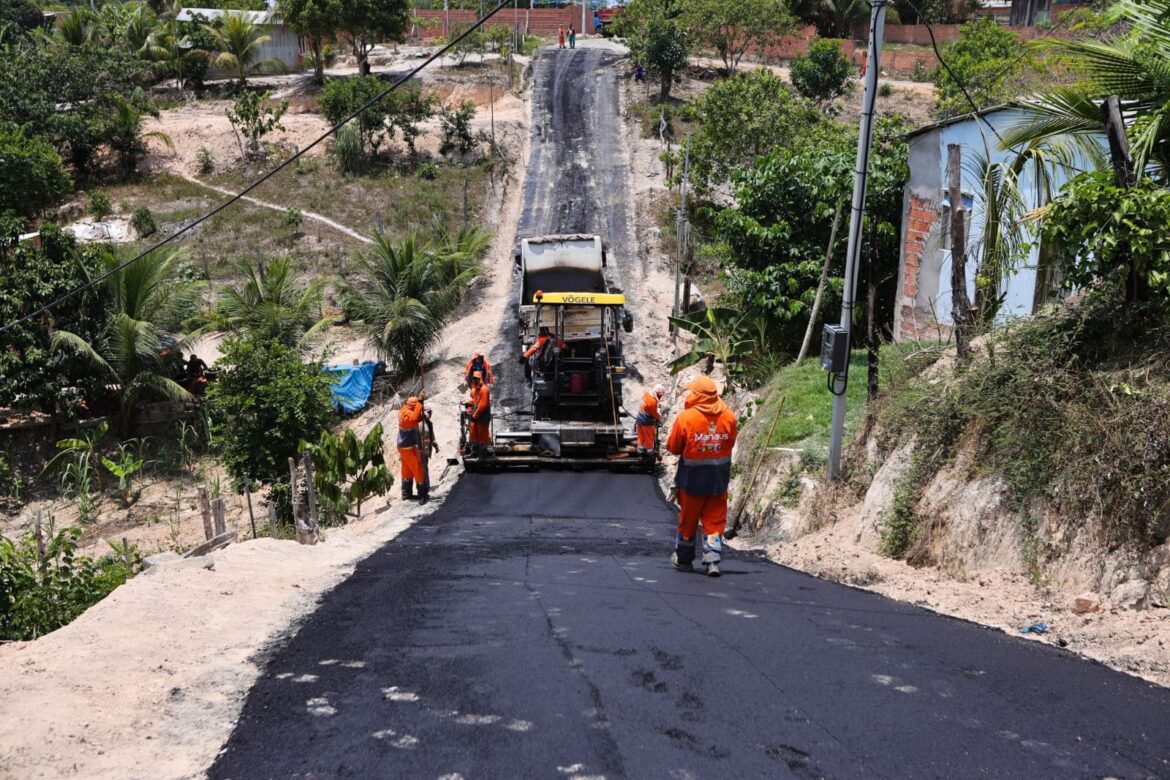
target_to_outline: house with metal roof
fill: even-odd
[[[179,22],[202,22],[209,23],[229,15],[243,16],[246,21],[263,29],[268,38],[261,46],[257,62],[280,62],[286,72],[299,72],[303,67],[303,52],[299,38],[289,25],[284,22],[275,9],[260,11],[226,10],[211,8],[182,8],[176,18]],[[208,72],[208,79],[227,78],[231,76],[212,65]]]
[[[961,191],[966,224],[966,272],[969,297],[974,300],[976,275],[986,221],[986,198],[978,163],[982,158],[993,164],[1016,160],[1021,150],[1004,148],[1002,137],[1026,118],[1019,105],[1009,104],[923,126],[908,136],[910,177],[905,187],[899,269],[895,306],[894,336],[896,340],[931,340],[948,338],[952,327],[951,260],[951,204],[948,189],[948,145],[957,144],[962,150]],[[1043,264],[1038,221],[1017,219],[1021,239],[1015,258],[996,281],[999,304],[995,318],[1000,323],[1029,316],[1057,296],[1060,281],[1054,269]],[[1018,182],[1022,213],[1029,213],[1044,205],[1049,194],[1054,197],[1074,175],[1094,167],[1088,156],[1078,152],[1069,167],[1046,161],[1045,176],[1038,178],[1034,160],[1023,167]],[[1048,192],[1038,184],[1046,179]],[[1104,148],[1106,141],[1103,133],[1100,142]]]

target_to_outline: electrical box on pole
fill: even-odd
[[[833,374],[843,374],[846,370],[849,352],[848,348],[849,334],[842,326],[833,324],[826,324],[823,329],[822,338],[821,364],[823,369]]]

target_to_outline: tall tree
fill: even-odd
[[[215,66],[232,73],[236,79],[238,88],[243,89],[246,84],[246,77],[262,69],[282,70],[284,65],[275,59],[261,60],[263,44],[269,40],[270,36],[264,33],[262,27],[249,21],[243,12],[230,12],[223,17],[221,26],[204,25],[205,30],[213,40],[219,53],[214,57],[213,62]]]
[[[683,17],[684,8],[683,0],[631,0],[619,18],[618,32],[626,37],[635,59],[643,63],[649,71],[659,79],[660,85],[659,101],[669,100],[672,85],[686,67],[689,57],[691,42]]]
[[[346,35],[351,43],[362,76],[370,73],[369,55],[376,44],[387,41],[401,41],[410,26],[410,0],[338,0],[340,7],[338,30]]]
[[[164,345],[162,328],[156,323],[171,318],[176,308],[187,307],[195,293],[193,284],[175,281],[177,264],[182,256],[182,249],[167,253],[155,252],[120,270],[114,270],[121,259],[111,252],[106,256],[103,270],[114,271],[106,280],[104,290],[110,313],[101,332],[93,340],[73,331],[60,330],[53,334],[52,346],[63,354],[73,354],[88,362],[109,380],[117,384],[121,407],[123,430],[128,433],[140,402],[151,399],[177,401],[189,399],[191,395],[172,378],[175,364],[171,354],[188,348],[186,342],[179,340],[168,349]]]
[[[313,55],[315,78],[319,83],[323,81],[323,72],[324,64],[322,54],[324,42],[335,35],[340,23],[341,5],[340,0],[280,0],[277,7],[283,19],[304,39]]]
[[[0,190],[0,215],[8,212],[25,217],[34,217],[53,205],[70,190],[72,183],[64,169],[61,158],[51,144],[38,137],[28,138],[17,126],[0,122],[0,178],[5,184]]]
[[[782,36],[793,31],[797,23],[785,0],[738,0],[734,3],[723,0],[684,0],[682,17],[686,26],[700,43],[716,50],[723,61],[727,74],[733,76],[743,55],[754,46],[760,53]]]

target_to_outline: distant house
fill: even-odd
[[[912,132],[908,138],[910,179],[905,188],[897,297],[895,304],[894,337],[898,340],[930,339],[948,335],[952,325],[950,200],[947,183],[947,147],[958,143],[963,148],[962,207],[966,213],[968,249],[979,247],[985,210],[977,194],[979,187],[969,163],[976,155],[986,155],[993,163],[1015,159],[1015,151],[1000,149],[1000,136],[1024,118],[1020,108],[1007,105],[929,125]],[[1040,253],[1039,240],[1032,240],[1021,262],[999,285],[1004,299],[996,319],[1003,321],[1029,316],[1052,298],[1056,280],[1038,269]],[[1028,212],[1040,206],[1032,164],[1021,175],[1019,187]],[[1061,190],[1071,174],[1061,168],[1048,171],[1055,191]],[[969,253],[966,267],[969,294],[973,299],[977,259]],[[1078,162],[1077,168],[1088,169],[1088,160]],[[1024,227],[1035,238],[1035,225]]]
[[[303,55],[298,35],[278,15],[274,10],[258,11],[246,11],[203,8],[183,8],[176,18],[179,22],[187,22],[197,21],[197,17],[201,17],[209,22],[227,15],[243,15],[248,22],[263,28],[269,39],[262,44],[258,62],[274,60],[281,62],[287,72],[301,71]],[[229,78],[229,74],[213,67],[208,70],[208,79]]]

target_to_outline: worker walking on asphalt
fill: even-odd
[[[703,562],[708,576],[719,576],[723,536],[727,518],[727,491],[731,476],[732,453],[737,435],[737,420],[735,415],[720,398],[714,381],[706,376],[700,376],[690,384],[684,410],[678,416],[671,430],[666,445],[669,452],[681,456],[675,480],[680,510],[675,552],[672,556],[672,564],[679,570],[692,571],[696,552],[696,533],[701,523],[703,534]]]
[[[494,383],[494,377],[491,366],[483,353],[476,351],[468,362],[465,368],[465,382],[470,388],[472,376],[476,372],[480,372],[484,378],[485,383],[490,386]]]
[[[558,27],[558,44],[559,48],[564,49],[565,47],[565,32],[563,27]]]
[[[636,417],[637,453],[646,454],[653,452],[657,446],[657,431],[661,421],[661,415],[659,409],[659,402],[666,392],[666,388],[660,384],[654,387],[652,391],[644,393],[641,409]]]
[[[468,439],[472,455],[484,455],[491,442],[490,426],[491,416],[490,389],[484,382],[481,372],[475,372],[472,377],[470,392],[470,399],[466,405],[466,414],[469,426]]]
[[[574,26],[570,24],[568,35],[569,45],[570,49],[575,49],[576,39],[577,37]]]
[[[420,398],[411,396],[399,412],[399,432],[397,440],[397,447],[401,462],[402,500],[414,499],[413,486],[417,481],[420,504],[427,503],[428,486],[422,463],[420,451],[421,438],[419,428],[424,416],[424,409]]]

